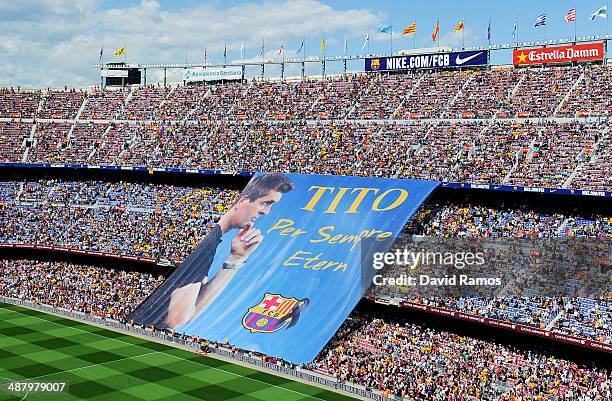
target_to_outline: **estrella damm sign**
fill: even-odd
[[[604,42],[598,42],[594,43],[578,44],[574,45],[516,49],[513,52],[513,62],[515,66],[522,65],[542,64],[555,63],[565,63],[581,61],[603,60],[605,53],[605,49]]]
[[[300,300],[293,298],[287,298],[277,294],[266,293],[263,297],[262,301],[250,308],[244,316],[242,321],[243,327],[253,333],[272,333],[286,327],[289,328],[294,326],[298,322],[300,313],[310,302],[307,298]]]

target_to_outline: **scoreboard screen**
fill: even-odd
[[[100,70],[102,79],[104,79],[105,86],[117,86],[136,85],[140,85],[142,76],[140,68],[128,68],[122,63],[117,63],[115,64],[106,64],[105,67]]]

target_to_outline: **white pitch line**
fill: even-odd
[[[133,359],[157,353],[162,353],[159,351],[153,351],[146,353],[117,359],[105,362],[94,364],[84,366],[63,371],[37,376],[33,378],[25,379],[28,380],[34,380],[50,376],[67,373],[98,366],[109,364],[115,362]]]
[[[197,362],[167,353],[162,353],[163,355],[172,357],[184,361],[189,362],[212,369],[224,372],[228,374],[261,383],[303,396],[323,401],[327,401],[321,398],[294,390],[289,389],[260,380],[245,376],[209,365],[197,363]],[[149,349],[143,346],[131,343],[114,338],[110,338],[96,333],[70,326],[66,326],[54,321],[52,321],[35,316],[28,315],[22,312],[12,310],[5,307],[0,304],[0,309],[6,310],[36,319],[55,324],[65,327],[101,337],[110,340],[114,340],[126,344],[137,347]],[[40,311],[32,309],[28,309],[38,312],[45,314]],[[76,320],[80,323],[87,324],[87,323]],[[64,319],[71,320],[71,319],[64,318]]]

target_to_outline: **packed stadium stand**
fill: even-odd
[[[0,229],[0,243],[12,243],[50,245],[136,256],[142,256],[168,261],[182,261],[205,235],[207,231],[236,195],[235,191],[212,188],[190,188],[165,185],[146,185],[120,182],[116,183],[100,182],[69,182],[53,180],[4,182],[0,183],[2,198],[0,205],[0,216],[4,223]]]
[[[11,120],[1,121],[0,154],[4,162],[24,161],[34,163],[66,162],[157,167],[192,167],[255,171],[273,170],[358,175],[392,176],[465,182],[498,183],[563,188],[610,189],[610,183],[600,168],[609,160],[609,126],[605,119],[571,121],[560,119],[582,115],[608,117],[611,94],[608,66],[590,66],[519,70],[503,68],[488,71],[430,72],[401,75],[363,75],[299,82],[258,82],[167,88],[152,86],[128,90],[58,91],[32,92],[3,89],[3,116]]]
[[[0,163],[46,163],[215,169],[226,173],[268,171],[426,179],[479,184],[496,184],[612,191],[612,119],[612,76],[608,64],[530,69],[503,68],[400,74],[358,74],[319,80],[229,83],[213,85],[163,87],[156,85],[116,90],[99,89],[30,91],[7,88],[0,90]],[[553,354],[456,334],[426,323],[355,311],[317,358],[305,368],[393,395],[420,400],[612,400],[612,371],[569,361]],[[43,177],[12,177],[7,172],[0,181],[0,245],[49,246],[150,258],[166,266],[179,265],[236,199],[238,192],[232,187],[98,179]],[[612,238],[612,215],[609,208],[561,208],[542,200],[492,204],[481,199],[427,201],[403,233],[407,236],[470,238]],[[164,275],[123,269],[119,261],[116,270],[64,261],[0,259],[0,296],[32,301],[123,321],[163,281]],[[612,344],[612,301],[608,298],[556,297],[422,298],[411,301]]]
[[[153,274],[101,268],[96,266],[78,265],[66,262],[58,262],[31,260],[0,260],[0,296],[29,300],[34,302],[86,313],[92,315],[119,320],[125,320],[130,312],[137,306],[163,282],[165,276]]]
[[[610,397],[610,372],[603,369],[591,368],[554,357],[547,353],[521,349],[493,342],[465,336],[439,329],[430,324],[418,324],[401,317],[377,316],[373,314],[354,313],[343,325],[321,353],[311,364],[309,368],[355,383],[408,399],[422,400],[461,399],[511,400],[524,399],[575,400],[585,399],[602,400]]]

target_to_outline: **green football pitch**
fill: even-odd
[[[340,394],[216,359],[206,357],[184,350],[49,314],[12,305],[0,303],[0,400],[78,400],[173,400],[299,401],[315,400],[346,401],[355,399]],[[9,385],[16,382],[27,383],[45,382],[67,382],[67,392],[51,394],[9,392]]]

